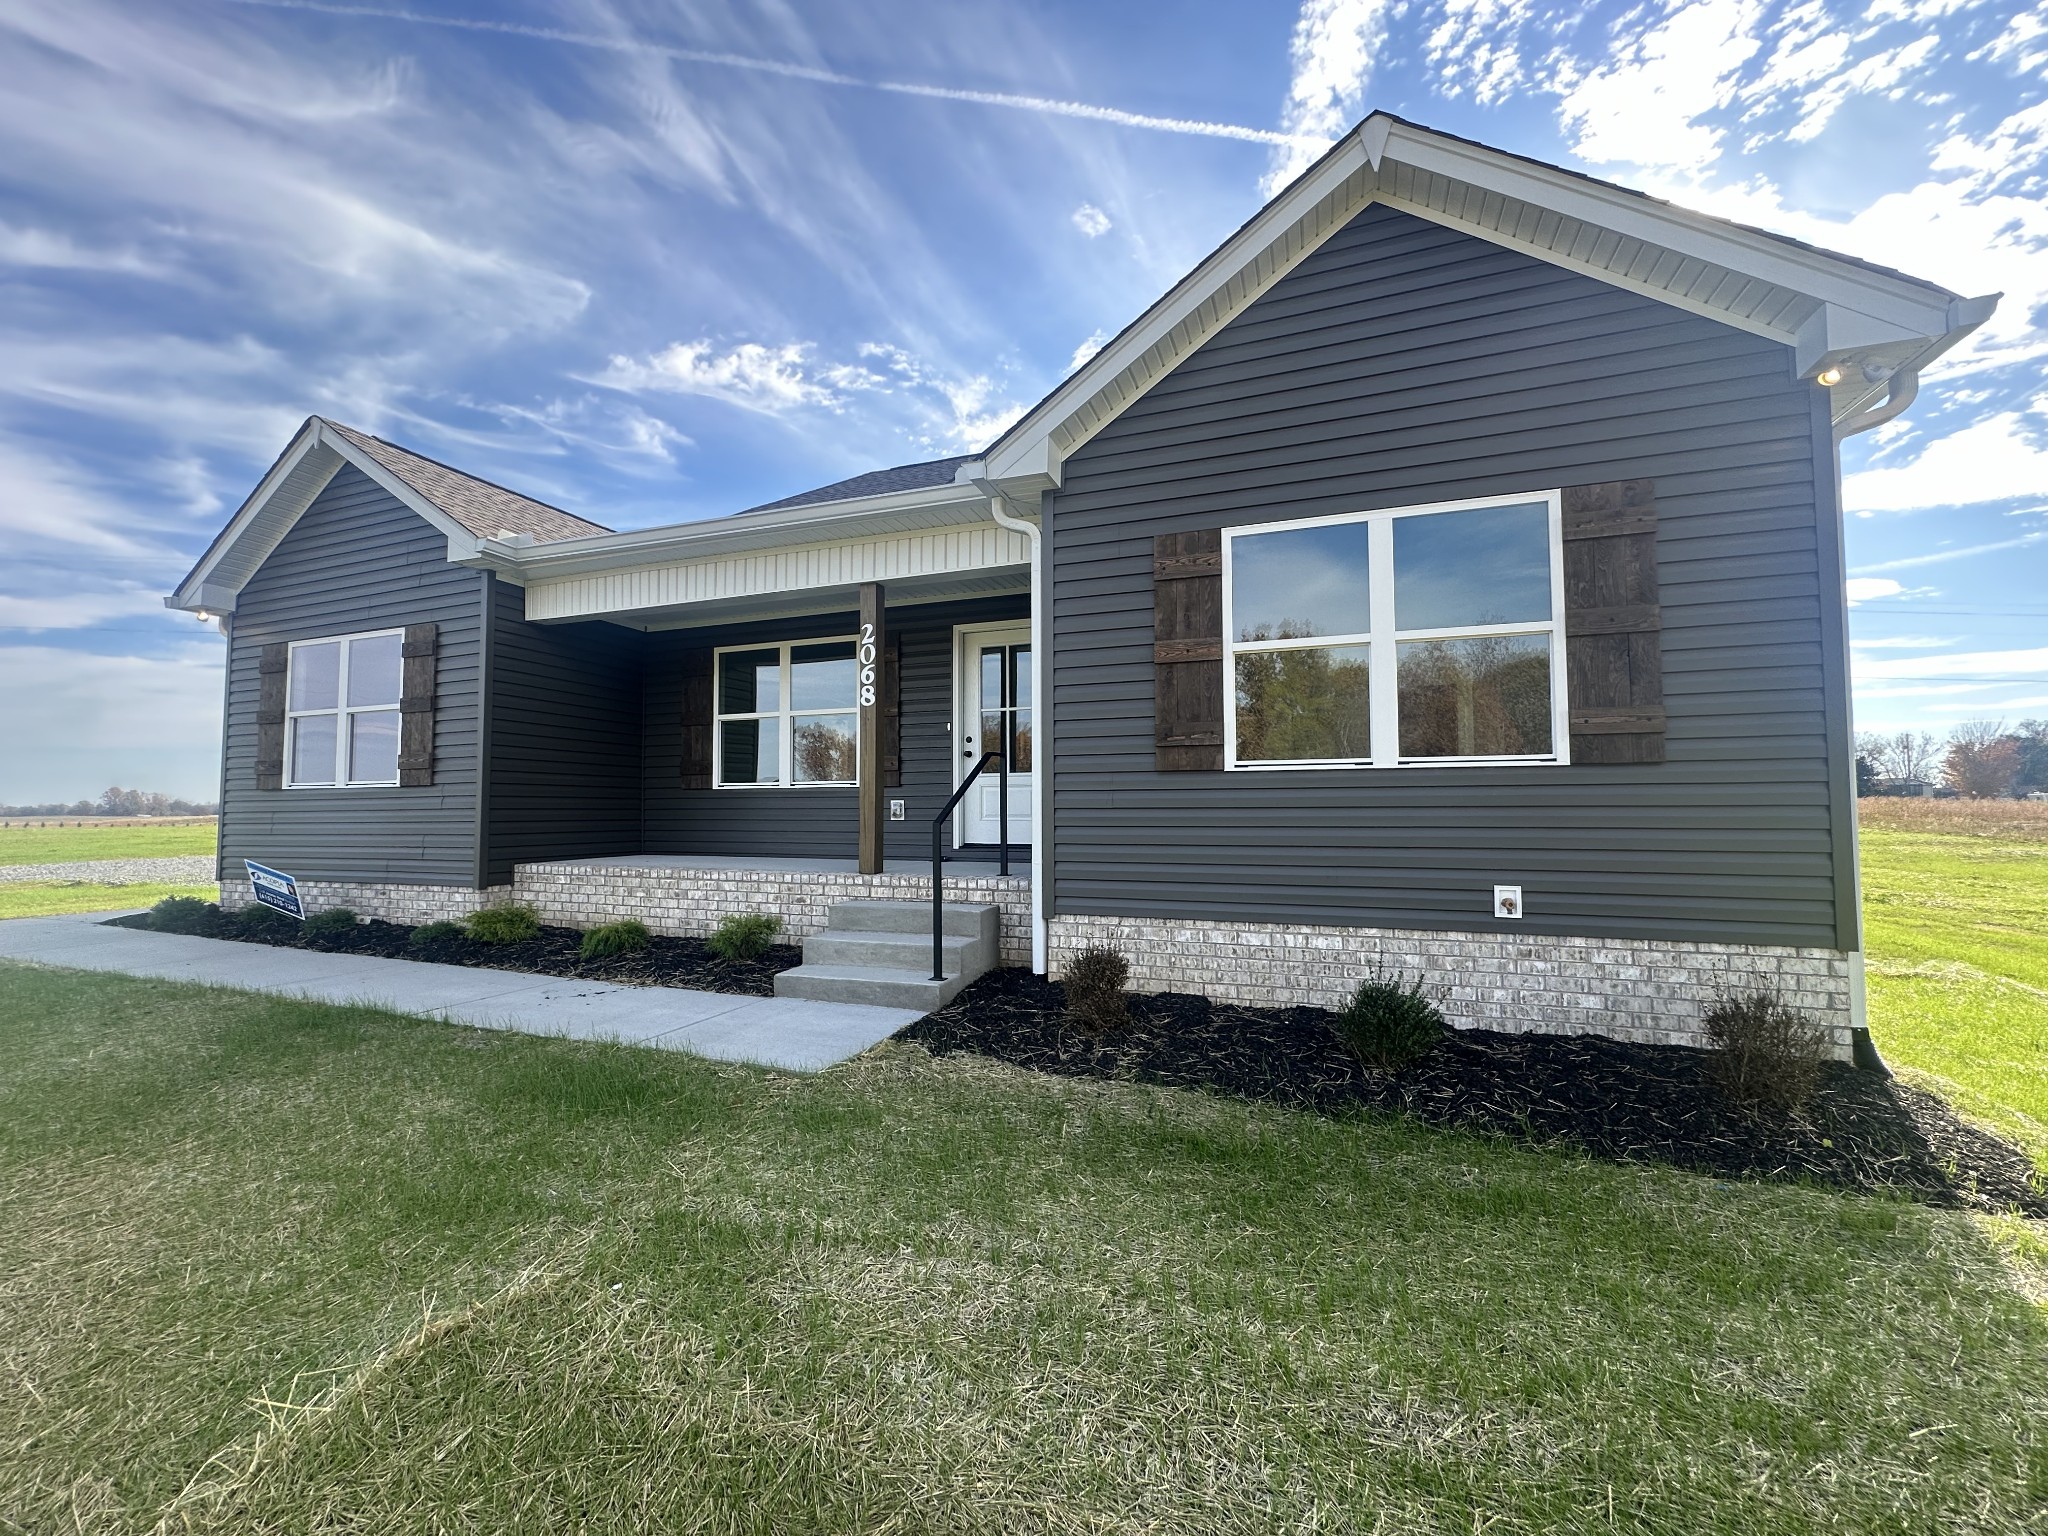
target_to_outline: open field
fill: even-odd
[[[0,919],[31,917],[149,907],[168,896],[189,896],[210,902],[218,898],[217,885],[135,884],[116,885],[73,881],[26,881],[18,883],[0,883]]]
[[[1866,799],[1860,803],[1872,1035],[1889,1063],[2029,1151],[2048,1178],[2048,803]]]
[[[211,854],[216,849],[216,822],[211,818],[192,820],[141,820],[105,821],[87,825],[14,824],[0,827],[0,865],[15,865]]]
[[[0,966],[0,1516],[27,1530],[369,1531],[1262,1531],[2019,1532],[2048,1510],[2048,1306],[2048,1247],[2017,1226],[1872,1199],[1589,1162],[1380,1121],[1336,1121],[1137,1085],[1074,1083],[896,1046],[820,1078],[781,1078],[660,1053],[465,1031],[386,1015],[130,980]]]

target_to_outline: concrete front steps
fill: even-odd
[[[928,902],[853,900],[831,906],[827,928],[803,941],[804,964],[775,976],[775,995],[824,1001],[934,1010],[947,1003],[972,980],[997,965],[999,954],[998,908],[993,905],[947,904],[943,910],[943,981],[932,981],[931,908]]]

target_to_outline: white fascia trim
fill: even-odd
[[[1370,166],[1360,134],[1354,133],[1186,276],[1135,323],[1090,360],[983,455],[986,479],[998,482],[1036,479],[1058,482],[1058,464],[1049,443],[1057,428],[1096,392],[1138,360],[1344,182]]]
[[[1889,326],[1899,335],[1938,336],[1949,328],[1949,305],[1958,296],[1931,283],[1878,271],[1660,201],[1398,123],[1390,123],[1375,169],[1386,159],[1513,198],[1798,292]]]
[[[190,573],[164,601],[166,608],[182,611],[232,612],[240,588],[208,583],[209,577],[319,440],[317,422],[309,421],[218,535]]]
[[[474,555],[480,541],[469,531],[380,464],[315,418],[307,423],[202,557],[201,561],[165,602],[166,607],[191,612],[228,613],[234,611],[242,584],[213,582],[209,579],[307,457],[318,448],[338,454],[339,461],[352,464],[440,532],[448,540],[448,559],[463,562]]]
[[[554,579],[645,566],[662,565],[738,552],[797,547],[855,539],[892,530],[872,527],[908,513],[918,515],[918,525],[934,527],[978,521],[985,511],[985,499],[967,487],[944,485],[908,492],[898,492],[690,523],[521,546],[485,539],[471,563],[500,564],[528,580]]]

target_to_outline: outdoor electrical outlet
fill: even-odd
[[[1519,919],[1524,915],[1522,896],[1522,888],[1518,885],[1494,885],[1493,890],[1493,914],[1496,918]]]
[[[890,821],[902,821],[906,819],[906,802],[902,799],[891,799],[888,803],[888,813]]]

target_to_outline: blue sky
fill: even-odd
[[[410,7],[202,0],[0,0],[0,802],[79,797],[116,782],[210,798],[215,784],[221,641],[159,602],[307,413],[329,414],[620,528],[720,514],[866,468],[976,448],[1181,275],[1325,142],[1375,107],[1908,270],[1966,293],[2005,292],[1994,322],[1928,377],[1907,418],[1845,445],[1859,727],[1892,730],[2048,712],[2048,5],[1945,0],[1589,6],[1516,0],[1099,3],[902,0],[802,5],[758,0],[416,0]]]

